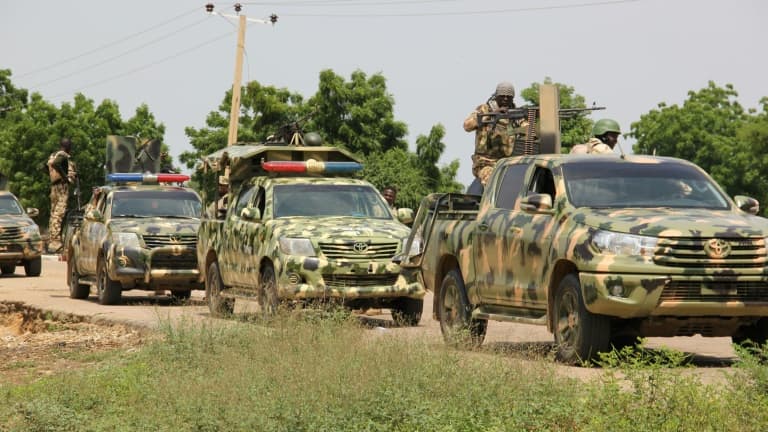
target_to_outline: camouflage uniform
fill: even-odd
[[[613,149],[609,146],[596,137],[592,137],[587,143],[574,145],[571,149],[570,154],[608,154],[613,153]]]
[[[516,139],[524,139],[528,123],[526,120],[512,122],[507,119],[501,119],[494,125],[478,126],[477,115],[497,111],[498,107],[494,100],[487,103],[480,105],[468,115],[463,124],[464,129],[468,132],[475,131],[475,150],[472,156],[472,173],[485,186],[497,160],[512,155]]]
[[[70,162],[70,156],[65,150],[58,150],[50,155],[47,164],[49,174],[51,182],[50,199],[51,206],[49,224],[49,251],[56,251],[62,247],[61,239],[62,221],[66,212],[69,192],[69,184],[74,182],[76,175],[74,163]]]

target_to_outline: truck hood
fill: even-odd
[[[299,217],[276,219],[272,220],[275,238],[283,236],[292,237],[301,237],[315,239],[329,238],[338,239],[381,238],[388,238],[400,240],[408,236],[410,229],[397,221],[389,219],[365,219],[349,217],[309,218]]]
[[[653,208],[647,209],[576,209],[571,217],[576,221],[592,227],[611,231],[649,236],[668,237],[708,237],[731,238],[754,238],[768,236],[768,219],[730,210]]]
[[[0,228],[17,227],[21,227],[26,226],[35,225],[35,222],[29,217],[25,214],[21,215],[9,215],[5,214],[0,216]]]
[[[151,235],[179,233],[180,234],[196,234],[200,223],[198,219],[155,218],[145,218],[129,219],[112,219],[108,225],[111,232],[132,232],[142,235],[147,234]]]

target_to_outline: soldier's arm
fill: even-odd
[[[52,166],[58,173],[62,179],[69,179],[68,175],[69,169],[69,162],[67,157],[60,153],[55,156]]]
[[[483,105],[480,105],[474,110],[470,113],[464,121],[463,126],[464,130],[468,132],[475,130],[478,126],[477,119],[477,114],[482,113],[483,111]]]

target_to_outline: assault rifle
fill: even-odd
[[[540,153],[537,143],[536,130],[536,123],[540,116],[540,106],[524,106],[519,108],[512,108],[485,113],[477,113],[477,121],[478,127],[491,126],[487,128],[487,133],[490,135],[497,125],[500,120],[505,119],[511,121],[527,120],[526,136],[524,142],[515,141],[512,155],[530,155]],[[598,110],[604,110],[605,107],[594,106],[587,108],[576,108],[558,109],[558,118],[571,118]]]

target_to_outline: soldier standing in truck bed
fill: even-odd
[[[504,112],[515,107],[513,100],[515,93],[513,85],[508,82],[502,82],[497,85],[495,92],[485,103],[480,105],[468,115],[463,124],[464,129],[468,132],[475,131],[475,150],[472,156],[472,174],[485,186],[497,160],[511,156],[514,148],[515,140],[524,138],[528,124],[526,120],[512,121],[502,118],[493,124],[482,125],[478,124],[478,114]]]

